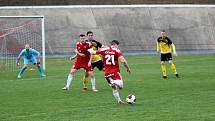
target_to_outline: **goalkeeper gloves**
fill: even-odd
[[[40,63],[40,59],[37,60],[37,65],[41,64]]]
[[[18,66],[20,65],[20,64],[18,60],[16,62],[17,67]]]

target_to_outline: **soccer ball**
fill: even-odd
[[[136,102],[136,98],[133,94],[129,94],[126,98],[126,102],[129,104],[134,104]]]

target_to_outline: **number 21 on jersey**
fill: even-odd
[[[105,55],[106,63],[108,65],[115,65],[114,55]]]

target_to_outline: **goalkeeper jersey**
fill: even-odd
[[[28,52],[26,49],[23,49],[18,56],[18,60],[21,56],[24,56],[24,59],[30,59],[34,57],[34,55],[40,56],[40,53],[38,51],[31,48],[30,48]]]

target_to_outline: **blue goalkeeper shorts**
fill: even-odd
[[[28,62],[31,62],[35,65],[37,62],[36,58],[34,57],[33,57],[29,59],[24,58],[24,64],[26,65],[30,63]]]

